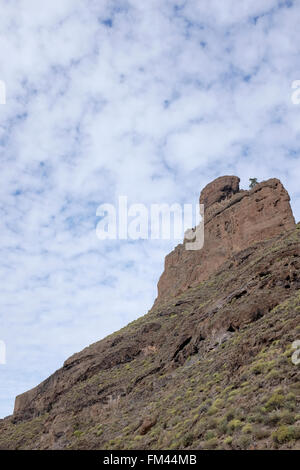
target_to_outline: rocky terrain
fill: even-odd
[[[179,294],[188,288],[206,279],[220,267],[231,255],[248,247],[253,243],[273,237],[285,231],[293,228],[295,224],[290,205],[290,197],[278,179],[271,179],[265,182],[258,184],[250,191],[239,191],[239,178],[232,176],[226,176],[217,179],[204,188],[200,196],[200,204],[204,204],[205,212],[205,243],[203,249],[196,251],[186,250],[183,244],[179,245],[165,259],[165,269],[158,283],[158,300],[170,298]]]
[[[300,224],[295,224],[289,202],[289,196],[278,179],[272,179],[258,184],[250,191],[239,191],[239,178],[226,175],[209,184],[201,193],[200,200],[205,206],[205,245],[199,252],[185,250],[184,242],[166,257],[165,268],[158,285],[158,296],[153,307],[147,314],[115,333],[69,358],[60,369],[36,388],[16,398],[14,415],[0,421],[0,449],[284,449],[300,449],[300,398],[299,367],[291,361],[293,340],[300,339]]]

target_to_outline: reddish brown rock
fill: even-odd
[[[200,197],[200,204],[204,204],[205,210],[213,204],[220,201],[227,199],[239,191],[239,186],[240,178],[233,176],[224,176],[216,179],[207,185],[202,191]]]
[[[278,179],[272,179],[259,183],[252,189],[248,191],[239,191],[239,178],[232,176],[225,176],[217,179],[205,187],[200,196],[200,203],[205,204],[204,231],[204,246],[201,250],[191,251],[185,249],[185,244],[178,245],[165,259],[165,269],[159,281],[157,302],[177,295],[194,285],[206,279],[218,269],[233,254],[246,248],[257,242],[268,239],[291,229],[295,226],[295,222],[290,205],[290,198],[286,190]]]
[[[145,418],[141,426],[139,431],[140,435],[144,435],[155,425],[157,421],[157,417],[155,416],[149,416]]]

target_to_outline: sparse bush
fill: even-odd
[[[215,434],[213,430],[208,430],[205,435],[205,440],[209,440],[215,437]]]
[[[249,178],[249,188],[251,189],[255,187],[258,183],[258,182],[257,178]]]
[[[219,431],[223,434],[225,434],[227,431],[227,420],[224,416],[218,423],[217,427]]]
[[[208,411],[208,415],[212,415],[217,413],[218,412],[218,408],[217,407],[213,405],[213,406],[210,407]]]
[[[243,435],[234,441],[234,447],[238,448],[239,449],[244,450],[248,449],[251,443],[251,437],[248,435]]]
[[[223,442],[225,442],[223,443],[230,446],[232,443],[233,438],[230,436],[229,436],[225,438]]]
[[[220,398],[219,398],[215,400],[213,406],[217,407],[218,408],[222,408],[223,404],[224,404],[224,400]]]
[[[279,423],[281,416],[281,414],[279,410],[273,410],[272,412],[267,415],[266,416],[264,420],[265,423],[269,425],[274,426]]]
[[[294,437],[297,441],[298,440],[300,439],[300,426],[293,426]]]
[[[260,374],[264,371],[265,365],[263,361],[260,361],[253,365],[253,367],[249,370],[256,375]]]
[[[281,425],[276,431],[272,433],[272,438],[275,443],[281,444],[289,441],[293,439],[295,435],[294,430],[295,429],[291,426]]]
[[[235,416],[235,411],[231,409],[231,410],[228,411],[225,416],[227,420],[227,421],[231,421]]]
[[[268,399],[268,400],[265,405],[265,408],[269,411],[280,407],[284,401],[284,397],[283,395],[276,392]]]
[[[254,423],[262,423],[264,420],[264,416],[262,415],[263,414],[258,412],[254,414],[249,416],[249,422]]]
[[[247,424],[243,426],[242,431],[243,434],[251,434],[252,432],[252,425],[249,423],[247,423]]]
[[[189,433],[185,436],[184,437],[182,441],[183,447],[187,447],[191,445],[194,439],[194,435],[191,433]]]
[[[276,379],[280,377],[280,372],[276,369],[271,370],[267,375],[266,378],[268,380],[272,380]]]
[[[232,419],[228,424],[228,429],[232,431],[233,431],[242,427],[242,422],[238,419]]]
[[[256,439],[259,440],[269,437],[270,433],[268,429],[260,427],[258,427],[254,429],[253,434]]]
[[[280,418],[280,424],[286,424],[290,425],[294,423],[295,419],[295,417],[293,413],[287,410],[284,410],[281,415]]]
[[[215,438],[212,438],[206,441],[204,447],[205,449],[210,450],[215,449],[218,445],[218,439],[214,437]]]

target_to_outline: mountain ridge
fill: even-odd
[[[135,448],[154,449],[173,448],[200,449],[299,448],[300,428],[299,399],[299,368],[291,362],[292,344],[299,336],[300,290],[300,224],[295,224],[289,204],[289,197],[279,180],[274,179],[260,184],[259,188],[247,192],[255,210],[248,212],[250,218],[255,216],[257,205],[272,209],[273,227],[267,226],[269,236],[244,244],[242,250],[226,252],[222,263],[216,263],[205,279],[194,278],[194,285],[181,287],[181,291],[175,294],[168,288],[147,314],[118,331],[68,358],[62,367],[34,389],[17,397],[13,416],[0,421],[0,448],[27,449],[126,449]],[[212,182],[201,194],[200,201],[207,198],[206,217],[226,206],[226,210],[240,205],[234,200],[246,192],[239,191],[237,177],[226,176]],[[259,192],[265,197],[257,201],[252,198]],[[182,270],[182,257],[177,259],[177,268]],[[232,213],[233,224],[241,216]],[[197,268],[197,257],[192,261]]]

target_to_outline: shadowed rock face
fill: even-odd
[[[165,268],[158,284],[158,295],[156,303],[175,296],[198,283],[209,278],[226,260],[235,253],[247,248],[256,242],[270,238],[295,227],[295,222],[290,205],[290,197],[278,179],[273,179],[257,184],[251,191],[239,190],[239,178],[235,176],[225,176],[216,179],[205,187],[201,193],[200,203],[204,205],[204,222],[205,226],[204,233],[204,246],[201,250],[191,251],[185,249],[185,244],[178,245],[165,259]]]
[[[289,197],[279,180],[273,179],[259,184],[250,191],[238,191],[238,177],[226,176],[208,185],[202,192],[200,201],[206,200],[205,221],[205,248],[197,252],[187,252],[181,244],[166,258],[166,269],[160,281],[159,299],[148,313],[126,327],[67,359],[63,367],[35,388],[17,397],[13,416],[0,421],[0,449],[170,449],[174,448],[203,449],[207,444],[206,433],[211,430],[212,416],[226,425],[228,412],[234,408],[234,418],[243,425],[253,423],[253,431],[258,430],[262,410],[271,411],[274,398],[289,397],[288,408],[281,413],[299,409],[299,371],[287,355],[293,341],[297,340],[300,306],[300,225],[295,226],[289,203]],[[278,445],[272,436],[278,425],[270,422],[263,438],[252,435],[248,443],[240,438],[240,427],[233,435],[232,448],[274,448]],[[228,449],[226,429],[218,429],[218,446]],[[299,448],[297,438],[279,444],[283,448]],[[294,437],[300,436],[300,423],[295,423]],[[259,411],[258,424],[254,419]]]

